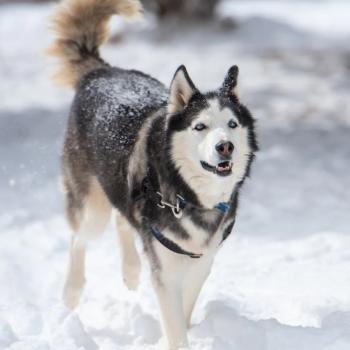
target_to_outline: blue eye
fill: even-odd
[[[201,123],[199,123],[195,125],[194,129],[198,131],[201,131],[207,128],[205,124]]]
[[[239,125],[232,119],[231,119],[228,124],[229,127],[233,129],[237,127]]]

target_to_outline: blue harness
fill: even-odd
[[[199,258],[204,254],[199,254],[190,252],[183,249],[177,244],[168,238],[164,236],[158,228],[151,226],[151,232],[156,239],[165,247],[170,250],[178,254],[189,256],[191,258]],[[225,215],[230,209],[230,204],[227,202],[219,202],[214,208],[220,212]],[[159,207],[163,208],[168,205],[172,210],[175,217],[179,217],[179,205],[174,206],[168,203],[162,202],[162,198]],[[185,200],[181,196],[181,202],[183,206],[181,209],[181,214],[186,204]]]

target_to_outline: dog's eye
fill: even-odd
[[[229,127],[233,129],[237,127],[239,125],[232,119],[231,119],[228,124]]]
[[[207,128],[205,124],[201,123],[199,123],[195,125],[194,129],[198,131],[201,131]]]

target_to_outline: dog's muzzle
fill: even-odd
[[[231,175],[232,171],[233,163],[231,160],[226,160],[221,162],[220,162],[215,166],[211,165],[204,161],[201,161],[201,164],[204,169],[213,173],[220,176],[227,176]]]

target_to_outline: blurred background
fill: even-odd
[[[292,1],[254,0],[144,0],[145,17],[133,24],[116,17],[111,21],[111,39],[102,49],[102,56],[113,65],[141,70],[152,75],[168,85],[177,67],[184,63],[195,84],[203,91],[218,88],[231,64],[240,66],[240,96],[257,120],[257,131],[261,150],[253,167],[251,178],[244,186],[237,222],[230,239],[219,254],[213,273],[201,298],[201,306],[206,311],[197,315],[197,325],[191,332],[191,341],[195,349],[316,349],[341,350],[350,348],[350,101],[350,2],[337,0]],[[159,327],[146,277],[137,295],[130,295],[121,284],[117,246],[112,227],[90,252],[95,263],[90,265],[86,297],[79,318],[67,319],[59,300],[66,262],[69,233],[63,214],[62,196],[59,192],[60,157],[68,112],[74,92],[54,85],[49,78],[54,63],[43,54],[53,37],[49,30],[49,17],[57,3],[50,1],[0,1],[0,349],[70,349],[108,349],[138,349],[137,344],[147,344],[151,350],[159,340]],[[114,317],[105,310],[111,307],[116,310]],[[108,325],[113,336],[102,332]],[[240,338],[235,338],[230,330],[237,330]],[[45,329],[47,317],[52,328]],[[63,343],[63,338],[70,339],[71,343]],[[280,341],[271,335],[278,333]],[[276,323],[264,321],[273,318]],[[280,339],[288,339],[287,345]]]

